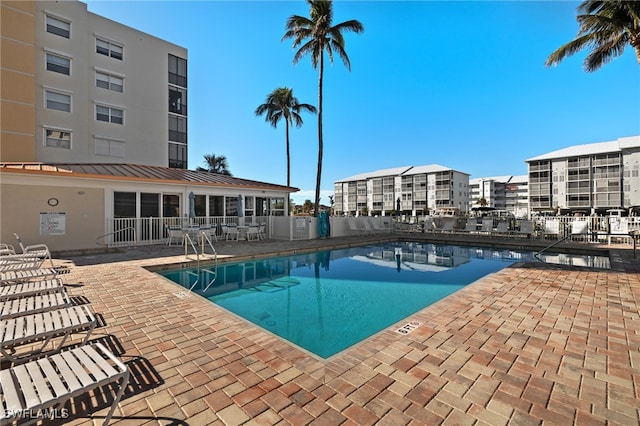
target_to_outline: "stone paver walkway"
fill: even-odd
[[[422,425],[526,425],[530,424],[637,425],[640,420],[640,260],[635,260],[628,246],[611,248],[614,270],[594,270],[538,264],[517,264],[485,278],[428,307],[371,338],[327,360],[318,359],[197,296],[177,298],[178,287],[140,266],[184,261],[180,247],[157,246],[123,250],[119,253],[56,259],[70,266],[70,273],[61,276],[78,303],[89,303],[102,322],[92,337],[107,344],[131,368],[132,380],[112,419],[112,424],[209,425]],[[220,256],[256,256],[262,253],[304,250],[324,245],[357,244],[357,237],[306,242],[218,243]],[[72,416],[62,423],[76,425],[101,424],[110,404],[110,391],[66,404]],[[410,320],[423,324],[405,336],[394,331]]]

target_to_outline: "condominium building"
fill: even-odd
[[[2,92],[1,101],[2,119],[0,161],[29,161],[103,163],[124,163],[180,168],[187,168],[187,52],[184,48],[89,12],[86,4],[76,0],[56,2],[8,1],[2,0]]]
[[[513,214],[517,217],[528,217],[528,175],[523,175],[517,176],[510,175],[503,176],[476,178],[469,180],[470,206],[471,209],[482,205],[500,210],[504,210]]]
[[[409,166],[380,170],[357,175],[334,182],[335,198],[335,213],[339,215],[343,214],[352,215],[360,214],[381,215],[388,215],[397,211],[399,205],[401,212],[413,215],[422,214],[426,211],[444,207],[456,207],[462,212],[468,211],[469,203],[469,175],[440,165],[425,165],[423,166]]]
[[[572,146],[528,159],[529,193],[529,205],[532,212],[546,210],[593,213],[604,213],[609,209],[626,209],[630,207],[640,205],[640,136],[632,136],[610,141]]]

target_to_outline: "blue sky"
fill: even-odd
[[[364,34],[345,33],[346,49],[351,61],[351,73],[338,61],[325,69],[324,102],[324,148],[321,203],[328,204],[334,181],[361,173],[400,166],[438,164],[478,177],[527,174],[525,159],[569,146],[604,141],[640,134],[640,69],[632,49],[594,73],[583,72],[582,63],[587,52],[580,52],[552,68],[543,66],[548,55],[559,46],[572,40],[577,32],[576,11],[579,2],[547,1],[470,1],[339,1],[334,2],[334,23],[356,18],[365,26]],[[274,129],[253,111],[275,87],[291,87],[300,102],[317,105],[317,74],[308,57],[293,65],[291,40],[281,41],[287,18],[293,14],[309,16],[306,1],[87,1],[88,10],[188,49],[189,169],[204,166],[203,154],[226,155],[233,176],[286,185],[285,123]],[[298,203],[314,199],[317,157],[317,116],[305,114],[303,127],[291,129],[291,185],[302,190],[291,197]]]

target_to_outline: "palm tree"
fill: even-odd
[[[265,114],[265,121],[269,122],[276,129],[279,121],[284,117],[286,125],[286,144],[287,166],[287,186],[290,186],[290,171],[289,126],[295,124],[299,128],[303,123],[302,119],[299,113],[303,110],[316,114],[316,108],[309,104],[299,103],[298,99],[293,96],[293,89],[282,87],[276,89],[267,96],[264,104],[261,105],[254,111],[257,116]]]
[[[341,58],[345,66],[350,70],[350,61],[344,47],[343,31],[351,31],[359,34],[364,31],[363,25],[358,20],[350,20],[332,26],[333,12],[331,0],[306,0],[310,7],[310,18],[294,15],[290,16],[287,20],[285,33],[282,40],[293,38],[293,49],[299,48],[294,55],[293,61],[294,65],[305,55],[310,54],[313,67],[319,69],[318,88],[318,159],[315,195],[315,205],[320,206],[320,196],[323,150],[323,135],[322,122],[324,55],[325,49],[332,64],[335,53]],[[315,213],[316,217],[320,209],[316,209]]]
[[[578,13],[577,20],[579,24],[579,30],[574,40],[560,47],[549,56],[545,62],[546,66],[556,65],[565,58],[587,47],[591,48],[591,53],[586,57],[583,66],[586,72],[594,71],[622,54],[627,44],[631,45],[635,50],[638,63],[640,63],[640,2],[632,1],[616,1],[586,0],[578,6]]]
[[[217,156],[214,154],[205,154],[204,157],[205,164],[207,165],[207,168],[199,167],[196,168],[197,171],[206,171],[210,173],[213,173],[225,175],[232,176],[231,172],[229,171],[226,156],[223,155]]]

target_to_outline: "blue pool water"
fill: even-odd
[[[505,250],[413,243],[389,243],[384,244],[257,260],[248,262],[220,265],[214,269],[164,271],[162,275],[255,324],[323,358],[327,358],[380,331],[473,282],[518,261],[534,261],[532,254]]]

